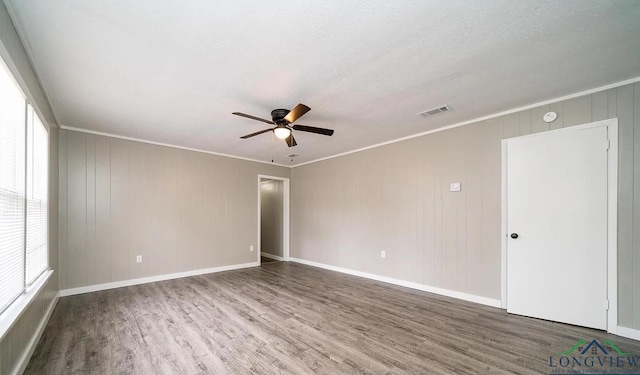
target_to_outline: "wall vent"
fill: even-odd
[[[433,116],[452,111],[452,108],[448,105],[446,105],[427,110],[416,114],[425,118]]]

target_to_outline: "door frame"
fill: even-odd
[[[607,127],[609,150],[607,158],[608,177],[607,216],[607,298],[608,302],[607,317],[607,333],[617,334],[618,321],[617,266],[617,235],[618,155],[618,118],[605,120],[522,136],[502,140],[502,178],[501,201],[502,205],[501,242],[501,305],[503,309],[507,308],[507,251],[508,245],[507,216],[507,143],[509,139],[528,137],[537,137],[552,133],[576,131],[597,127]]]
[[[259,265],[261,262],[261,187],[261,180],[266,179],[282,181],[283,183],[283,261],[289,261],[290,257],[290,179],[282,177],[258,174],[257,179],[257,200],[258,204],[257,211],[257,261]]]

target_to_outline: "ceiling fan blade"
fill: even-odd
[[[293,134],[290,134],[289,137],[285,138],[285,140],[288,146],[291,147],[296,146],[297,144],[294,137],[293,138]]]
[[[231,114],[235,115],[251,119],[263,122],[270,124],[274,124],[275,123],[271,121],[250,115],[238,112],[234,112]]]
[[[260,131],[240,137],[241,139],[245,139],[261,134],[274,130],[271,128]]]
[[[309,126],[303,125],[294,125],[293,128],[294,130],[307,132],[330,136],[334,134],[334,130]]]
[[[300,103],[289,112],[284,118],[284,120],[289,121],[287,122],[292,123],[294,122],[308,112],[310,109],[309,107],[301,103]]]

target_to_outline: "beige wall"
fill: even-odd
[[[629,85],[396,143],[294,168],[292,172],[292,256],[303,259],[500,300],[501,208],[501,139],[616,117],[619,117],[619,251],[619,325],[640,329],[640,83]],[[559,112],[559,119],[550,125],[542,121],[542,115],[549,110]],[[462,182],[462,192],[448,192],[451,182]],[[379,257],[382,250],[386,251],[386,260]]]
[[[0,54],[20,85],[25,94],[50,128],[50,166],[49,217],[49,260],[50,268],[57,270],[57,229],[58,175],[57,171],[58,159],[57,139],[58,133],[52,112],[46,100],[35,74],[32,69],[24,49],[9,17],[6,7],[0,1]],[[0,374],[11,374],[19,370],[21,365],[26,364],[23,359],[27,361],[30,350],[34,348],[31,344],[38,332],[38,328],[48,319],[47,314],[58,293],[57,276],[54,271],[53,275],[27,308],[5,337],[0,340]]]
[[[251,244],[257,249],[257,174],[289,177],[290,172],[288,168],[143,143],[72,131],[62,130],[60,134],[60,173],[59,280],[60,290],[126,280],[222,266],[256,262],[258,253],[248,251]],[[136,263],[136,255],[142,255],[143,263]]]
[[[283,181],[275,180],[267,180],[261,182],[261,252],[270,254],[281,257],[283,256],[283,205],[284,185]]]

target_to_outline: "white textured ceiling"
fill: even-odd
[[[24,41],[60,125],[114,134],[260,160],[291,164],[286,154],[301,154],[295,164],[337,154],[459,122],[619,81],[640,76],[640,1],[571,0],[483,1],[306,0],[213,2],[209,1],[4,0]],[[268,133],[244,141],[238,137],[266,128],[266,124],[231,115],[234,110],[269,119],[273,108],[291,108],[301,101],[313,109],[297,123],[336,129],[333,137],[296,132],[297,146],[291,149]],[[415,113],[445,104],[451,105],[455,111],[426,120]]]

